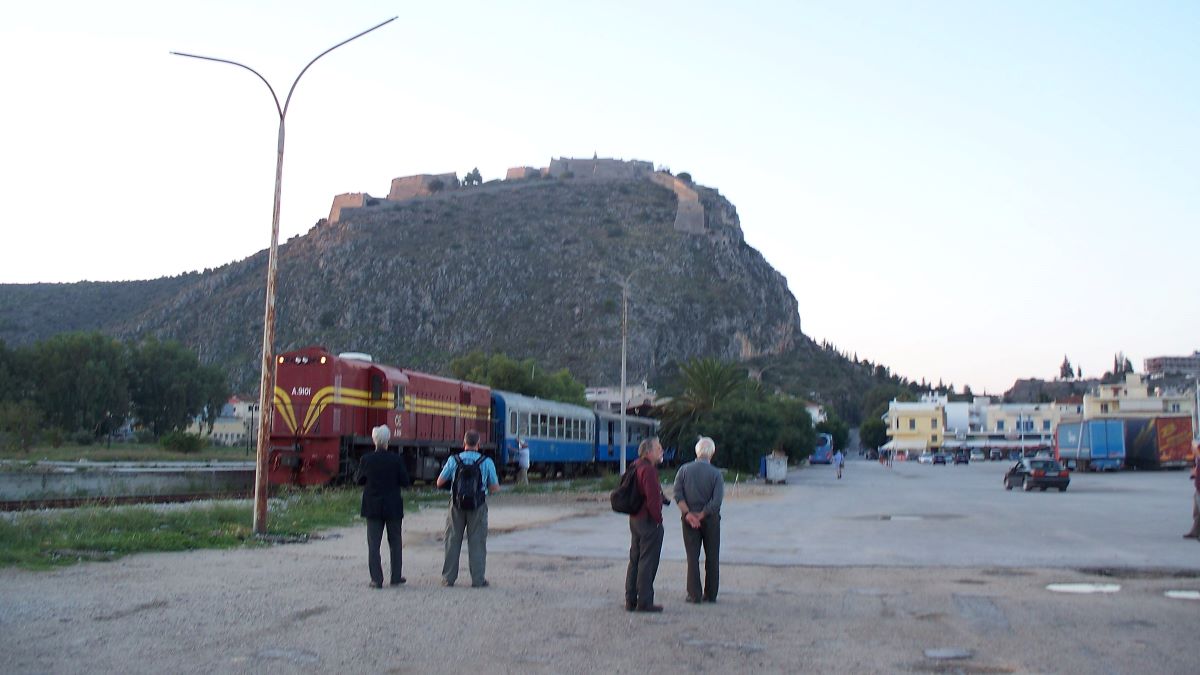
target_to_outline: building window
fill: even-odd
[[[931,435],[931,443],[937,444],[938,440],[938,436],[936,434],[932,434],[934,435]]]
[[[1005,420],[998,420],[996,424],[996,430],[999,432],[1003,432],[1005,429]]]
[[[932,418],[931,421],[931,428],[933,429],[937,429],[938,427],[938,421],[936,418]]]
[[[1109,411],[1109,405],[1106,403],[1102,403],[1100,407],[1100,412],[1103,414],[1107,414]]]
[[[916,423],[915,419],[909,419],[909,429],[911,430],[915,430],[916,424]]]
[[[1049,431],[1051,427],[1051,421],[1047,419],[1043,420],[1042,421],[1042,430],[1045,431]]]

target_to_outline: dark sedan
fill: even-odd
[[[1005,474],[1003,482],[1007,491],[1019,486],[1026,491],[1037,489],[1044,491],[1048,488],[1056,488],[1061,492],[1066,490],[1070,482],[1069,471],[1054,459],[1040,458],[1024,458],[1017,461],[1015,465]]]

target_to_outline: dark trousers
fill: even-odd
[[[658,570],[664,534],[664,526],[660,523],[656,523],[647,518],[630,518],[631,542],[625,589],[626,604],[642,608],[651,607],[654,603],[654,592],[653,585]]]
[[[694,601],[706,600],[715,602],[719,586],[720,517],[720,515],[704,517],[700,528],[692,528],[687,522],[685,517],[682,521],[682,537],[687,560],[687,598]],[[699,561],[702,546],[705,558],[705,577],[702,589],[700,581]]]
[[[382,585],[383,575],[380,550],[383,534],[386,527],[390,556],[391,572],[390,583],[397,584],[402,576],[402,544],[401,533],[402,518],[391,519],[367,519],[368,562],[371,581]]]

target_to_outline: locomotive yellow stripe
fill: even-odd
[[[289,396],[283,389],[276,387],[274,391],[273,404],[278,413],[294,435],[297,427],[293,406]]]
[[[304,435],[311,432],[321,414],[328,405],[337,404],[363,408],[390,410],[394,408],[394,393],[385,391],[382,399],[372,399],[370,391],[346,388],[337,391],[334,386],[326,386],[317,391],[311,398],[302,424],[297,423],[294,406],[287,392],[277,386],[275,392],[275,406],[294,435],[299,428]],[[486,421],[490,420],[490,409],[486,406],[475,406],[410,396],[404,396],[405,411],[422,414],[447,417],[460,417],[464,419]]]

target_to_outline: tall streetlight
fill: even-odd
[[[251,72],[266,84],[277,108],[279,123],[277,142],[277,163],[275,177],[271,240],[269,250],[264,321],[259,409],[260,423],[258,428],[253,527],[254,532],[259,535],[265,534],[267,525],[267,468],[269,436],[273,418],[274,372],[275,289],[277,274],[277,247],[279,228],[281,185],[285,139],[285,120],[291,97],[301,77],[317,60],[337,48],[393,21],[398,17],[393,17],[325,50],[310,61],[295,78],[282,107],[271,84],[259,73],[246,65],[230,60],[177,52],[170,54],[233,65]]]
[[[629,273],[620,284],[622,289],[622,338],[621,361],[621,399],[620,403],[621,427],[620,460],[620,473],[623,477],[626,470],[626,450],[627,438],[626,415],[626,375],[627,311],[629,282],[636,270]]]

